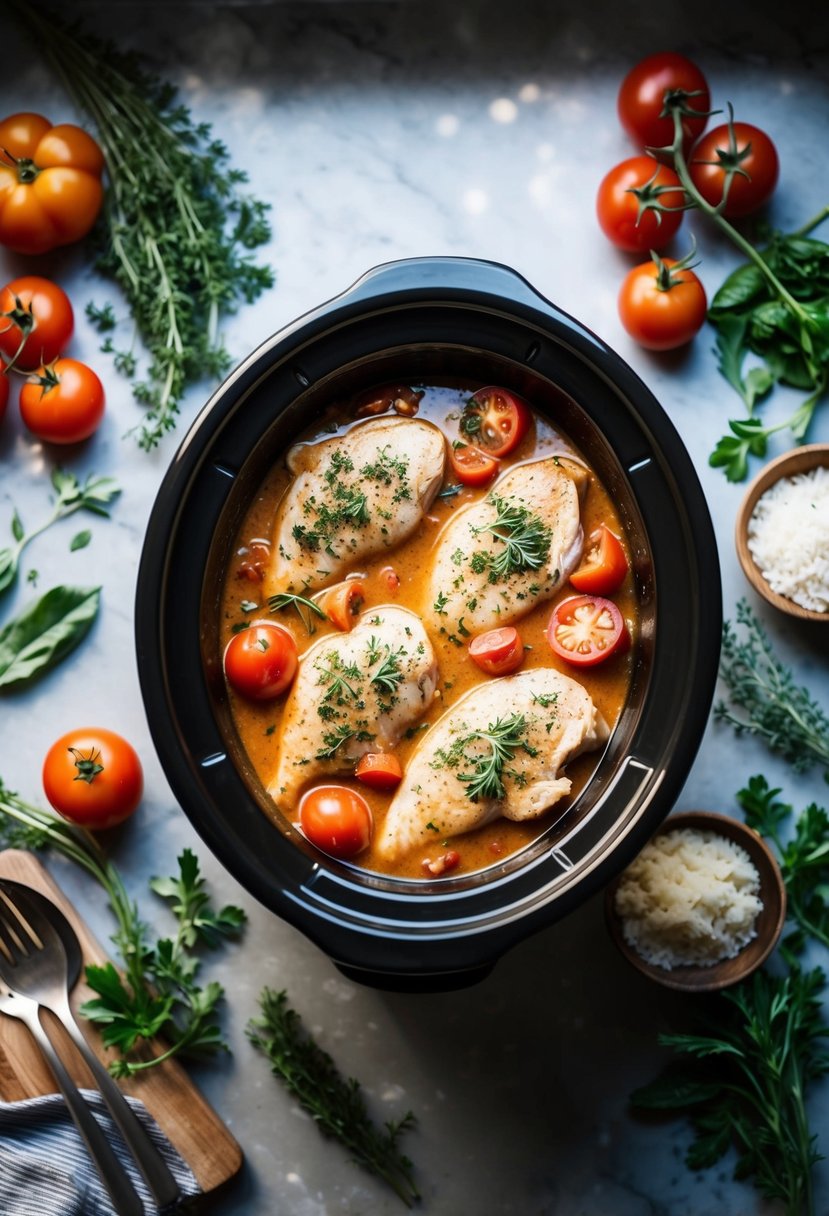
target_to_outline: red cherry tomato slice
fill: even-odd
[[[292,636],[286,629],[269,622],[253,622],[250,626],[232,637],[224,653],[224,671],[229,684],[242,695],[253,700],[272,700],[284,693],[293,681],[297,668],[297,648]]]
[[[373,823],[369,805],[359,793],[345,786],[329,785],[315,787],[302,796],[299,808],[300,826],[307,839],[319,849],[334,857],[346,859],[355,856],[367,848],[370,843]]]
[[[333,625],[341,631],[351,631],[365,598],[365,585],[360,579],[348,579],[327,591],[320,597],[319,604]]]
[[[355,770],[355,777],[371,788],[387,791],[396,788],[402,779],[402,769],[399,761],[393,753],[366,753],[359,761]]]
[[[516,671],[523,661],[524,649],[522,639],[514,627],[509,626],[492,630],[477,636],[469,643],[468,652],[470,657],[482,671],[494,676],[501,676]]]
[[[611,594],[619,588],[628,571],[628,562],[620,540],[602,523],[589,537],[588,546],[583,563],[570,577],[571,584],[579,591],[585,593],[606,595]]]
[[[596,595],[583,595],[570,598],[558,604],[551,617],[547,630],[548,641],[554,653],[569,664],[584,667],[595,666],[615,654],[624,652],[630,644],[630,636],[619,608],[610,600]]]
[[[499,468],[499,461],[476,447],[464,443],[450,449],[450,461],[454,475],[462,484],[475,487],[486,484],[494,478]]]
[[[517,447],[529,429],[532,419],[532,412],[528,404],[515,394],[501,387],[489,386],[476,391],[465,406],[460,422],[460,430],[462,438],[485,450],[489,455],[497,458],[505,456]]]

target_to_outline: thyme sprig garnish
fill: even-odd
[[[524,571],[539,569],[550,555],[551,530],[540,518],[521,505],[491,492],[485,501],[496,509],[496,517],[491,523],[472,527],[474,536],[489,534],[503,546],[496,552],[479,550],[473,554],[471,565],[476,574],[489,570],[489,582],[494,582]]]
[[[727,620],[724,625],[720,669],[720,676],[728,691],[730,704],[723,699],[715,706],[715,719],[730,724],[738,734],[750,734],[763,740],[770,749],[780,754],[800,773],[817,764],[822,765],[829,781],[829,715],[814,699],[807,688],[796,684],[792,673],[781,661],[760,622],[745,600],[740,600],[736,609],[737,624],[743,627],[743,635]]]
[[[528,721],[524,715],[516,712],[504,718],[499,718],[484,729],[465,730],[454,740],[449,749],[439,749],[432,764],[433,769],[447,768],[454,769],[469,765],[469,771],[455,773],[458,780],[465,785],[467,795],[472,803],[483,799],[503,799],[506,795],[503,778],[516,753],[520,750],[532,757],[538,754],[538,750],[528,742]],[[483,750],[476,746],[483,743]]]
[[[9,0],[11,7],[79,106],[91,119],[105,157],[109,181],[103,214],[96,231],[100,247],[98,269],[118,282],[128,302],[137,333],[150,355],[145,378],[136,377],[138,361],[132,349],[116,351],[116,368],[132,379],[134,396],[148,411],[136,430],[140,447],[151,450],[174,425],[185,388],[205,377],[217,378],[231,362],[218,334],[220,317],[257,298],[273,281],[272,269],[254,263],[250,252],[269,240],[268,205],[241,192],[247,175],[229,165],[228,149],[212,135],[209,124],[196,122],[170,86],[147,73],[134,55],[124,54],[40,6]],[[89,315],[105,330],[114,328],[112,310],[94,308]],[[104,349],[114,349],[109,335]]]
[[[265,989],[260,996],[261,1017],[251,1020],[248,1029],[248,1038],[269,1060],[273,1073],[280,1078],[302,1107],[314,1120],[323,1134],[340,1142],[355,1162],[389,1185],[409,1208],[420,1196],[414,1181],[412,1162],[401,1152],[400,1143],[403,1134],[415,1127],[416,1119],[410,1110],[399,1121],[386,1121],[382,1131],[372,1122],[359,1081],[342,1076],[333,1060],[304,1029],[299,1015],[288,1004],[286,993]]]

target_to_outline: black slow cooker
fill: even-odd
[[[710,517],[692,462],[666,413],[633,371],[589,330],[544,299],[522,278],[504,266],[470,259],[418,258],[379,266],[346,291],[274,335],[242,362],[213,395],[186,436],[161,486],[148,527],[138,578],[136,622],[139,673],[149,723],[163,767],[180,804],[213,852],[253,895],[312,939],[350,977],[385,988],[419,990],[457,987],[478,980],[514,943],[561,917],[606,883],[633,858],[671,808],[693,762],[708,716],[717,672],[722,616],[718,559]],[[265,814],[267,798],[232,728],[222,675],[218,625],[218,598],[236,530],[263,476],[287,446],[330,402],[382,382],[437,383],[459,381],[502,384],[527,398],[583,450],[618,504],[631,544],[641,623],[632,687],[620,721],[586,788],[563,819],[522,852],[477,873],[426,880],[390,879],[320,855],[290,826]]]

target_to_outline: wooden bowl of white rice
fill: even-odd
[[[786,916],[786,893],[779,867],[766,842],[739,820],[711,812],[685,812],[671,815],[634,861],[606,890],[605,909],[610,936],[627,960],[639,971],[663,985],[683,991],[709,992],[730,986],[747,977],[766,960],[778,942]]]
[[[736,525],[736,548],[741,565],[752,586],[770,604],[791,616],[806,620],[829,622],[829,444],[812,444],[793,449],[770,462],[750,485],[739,510]]]

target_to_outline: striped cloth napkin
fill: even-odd
[[[0,1213],[4,1216],[113,1216],[114,1209],[86,1149],[77,1132],[61,1096],[56,1094],[13,1103],[0,1103]],[[186,1199],[201,1192],[192,1172],[140,1101],[128,1096],[128,1101],[167,1163],[180,1186],[182,1197],[168,1212],[179,1209]],[[149,1216],[158,1210],[97,1091],[81,1090],[82,1094],[91,1107],[115,1153],[132,1180]]]

